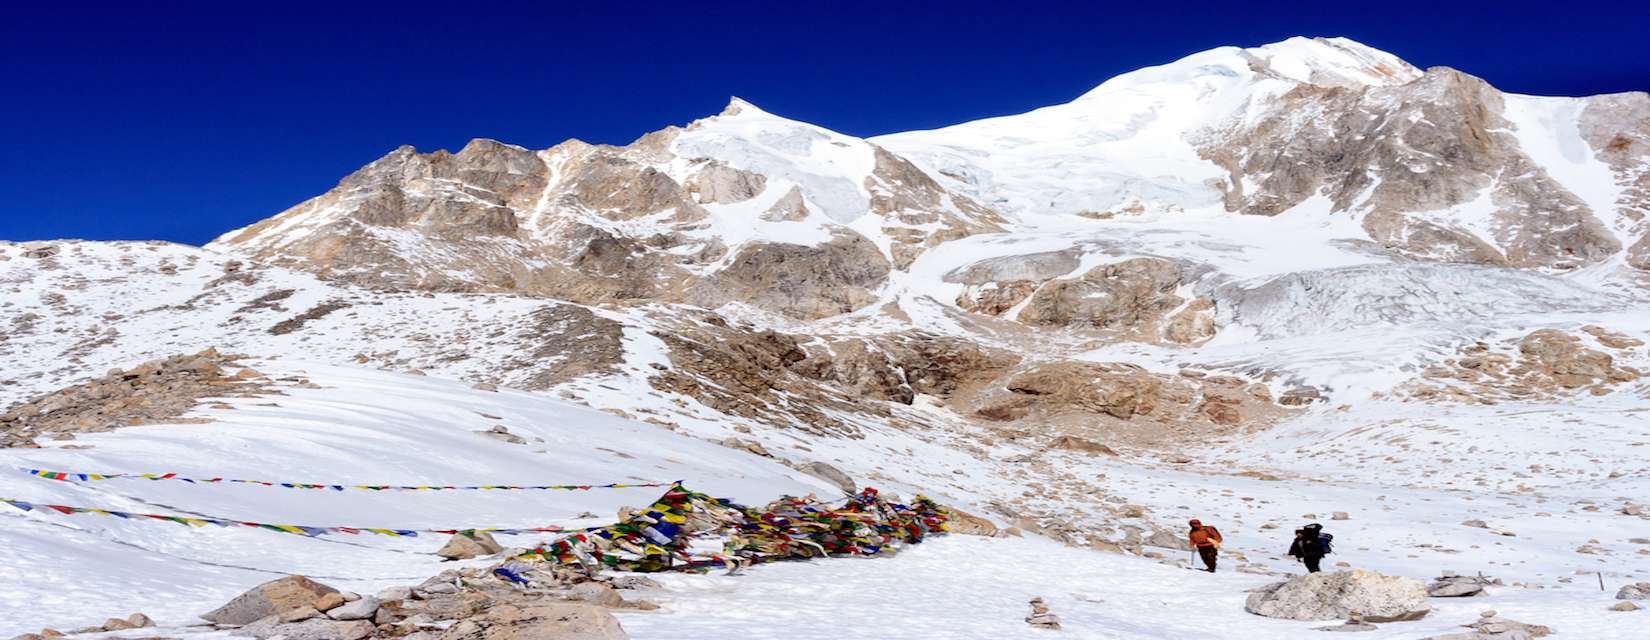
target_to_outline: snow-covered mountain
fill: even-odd
[[[161,243],[0,242],[0,441],[14,466],[332,475],[340,481],[482,481],[466,464],[526,475],[680,475],[747,496],[825,486],[805,471],[829,464],[863,483],[928,494],[1053,541],[987,541],[1016,564],[1060,548],[1074,565],[1128,573],[1102,597],[1133,610],[1134,625],[1070,590],[1055,594],[1085,637],[1281,637],[1312,632],[1239,612],[1176,621],[1149,614],[1141,586],[1193,576],[1152,565],[1190,515],[1223,522],[1240,575],[1219,584],[1238,591],[1290,566],[1272,529],[1342,511],[1347,563],[1420,577],[1441,568],[1492,573],[1514,583],[1493,604],[1605,637],[1631,637],[1570,575],[1591,570],[1612,583],[1650,577],[1650,547],[1641,542],[1650,487],[1650,352],[1650,97],[1643,92],[1567,99],[1509,95],[1452,68],[1423,69],[1347,39],[1298,39],[1247,49],[1224,47],[1113,78],[1069,103],[940,129],[862,139],[784,118],[735,98],[722,113],[613,147],[572,140],[540,151],[479,139],[455,153],[396,149],[313,199],[199,248]],[[167,414],[179,390],[126,390],[108,370],[208,348],[248,355],[250,366],[325,387],[280,386],[291,398],[208,400],[188,414]],[[137,545],[139,557],[119,570],[243,561],[190,547],[189,530],[153,532],[138,523],[104,528],[34,516],[6,519],[0,535],[42,555],[74,556],[48,535],[69,524],[78,540]],[[26,476],[0,480],[0,497],[155,504],[212,513],[256,503],[206,502],[120,485],[70,490]],[[675,604],[705,638],[726,632],[719,597],[784,611],[778,592],[682,579]],[[613,441],[599,465],[482,435],[470,409],[541,427],[533,437]],[[221,575],[228,586],[147,591],[175,616],[242,589],[257,571]],[[76,600],[24,611],[34,592],[11,589],[4,629],[72,623]],[[459,513],[394,501],[357,512],[412,527]],[[337,565],[349,582],[428,567],[392,561],[400,550]],[[295,542],[255,570],[306,571],[327,556]],[[41,560],[13,566],[5,585],[69,572],[66,564]],[[271,505],[287,516],[325,520],[347,506]],[[1375,637],[1420,637],[1468,620],[1437,620]],[[682,453],[665,460],[629,457],[638,443]],[[975,612],[996,617],[1025,601],[1017,594]],[[951,634],[960,638],[996,623],[963,617]],[[944,573],[930,555],[886,563]],[[453,381],[515,389],[496,397]],[[632,630],[686,629],[637,618]],[[100,612],[127,596],[99,591]],[[502,501],[484,513],[510,521]],[[915,616],[896,605],[874,615]]]

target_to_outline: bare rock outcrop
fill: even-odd
[[[1585,391],[1597,395],[1608,393],[1615,386],[1641,379],[1645,373],[1636,368],[1619,364],[1611,351],[1619,355],[1642,345],[1641,341],[1594,326],[1587,326],[1582,331],[1592,336],[1601,348],[1593,348],[1575,334],[1555,329],[1539,329],[1517,340],[1498,345],[1480,342],[1463,347],[1457,357],[1423,370],[1420,379],[1400,387],[1400,396],[1423,401],[1478,404],[1523,399],[1554,399]]]
[[[1242,424],[1262,424],[1277,417],[1281,409],[1273,403],[1267,386],[1228,376],[1186,375],[1174,376],[1155,373],[1133,364],[1056,361],[1018,367],[969,398],[976,416],[990,421],[1005,422],[1029,420],[1062,434],[1066,428],[1105,433],[1107,439],[1160,442],[1182,435],[1203,434],[1206,426],[1224,427]]]
[[[1260,108],[1265,110],[1232,129],[1204,132],[1201,154],[1231,173],[1222,185],[1228,210],[1257,215],[1276,215],[1315,196],[1327,197],[1333,211],[1367,210],[1363,225],[1372,238],[1395,251],[1419,259],[1526,267],[1572,268],[1597,262],[1621,250],[1620,243],[1600,218],[1615,212],[1595,212],[1523,154],[1512,125],[1503,116],[1504,96],[1479,78],[1438,66],[1410,83],[1367,86],[1300,85]],[[1467,223],[1434,213],[1464,207],[1473,210],[1463,215],[1490,218],[1487,236]]]
[[[30,446],[37,437],[72,438],[75,433],[105,432],[119,427],[180,420],[205,397],[253,397],[264,391],[269,381],[256,371],[241,365],[235,357],[222,354],[213,348],[196,353],[155,360],[129,369],[112,371],[107,375],[33,399],[0,414],[0,447]]]
[[[841,229],[830,241],[814,246],[766,242],[747,245],[703,287],[695,290],[694,300],[711,307],[728,300],[739,300],[798,319],[817,319],[857,310],[877,300],[875,291],[885,280],[890,270],[889,262],[875,245],[857,233]]]
[[[1115,331],[1130,339],[1184,343],[1198,342],[1214,335],[1214,302],[1206,298],[1185,299],[1176,293],[1188,278],[1185,269],[1179,263],[1159,258],[1134,258],[1094,268],[1075,278],[1058,278],[1076,268],[1079,260],[1073,250],[986,259],[946,275],[946,280],[967,285],[955,301],[961,309],[996,316],[1019,307],[1015,320],[1035,326],[1089,328]]]

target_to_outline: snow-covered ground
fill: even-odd
[[[21,468],[103,472],[173,471],[181,474],[328,483],[489,484],[596,483],[679,479],[712,494],[758,503],[785,493],[832,492],[828,484],[763,458],[677,433],[528,393],[481,391],[451,380],[308,363],[265,360],[248,363],[272,377],[304,376],[321,388],[282,387],[285,395],[232,399],[233,410],[202,410],[217,422],[128,428],[35,449],[0,450],[0,496],[31,501],[156,513],[199,514],[279,523],[403,528],[585,526],[607,522],[621,505],[642,505],[660,490],[344,492],[139,480],[69,483],[30,477]],[[1602,486],[1584,474],[1547,495],[1460,490],[1401,468],[1333,471],[1286,447],[1325,437],[1284,430],[1270,436],[1274,450],[1227,451],[1188,466],[1141,458],[1103,459],[1071,456],[1055,461],[1057,477],[1104,479],[1095,484],[1145,507],[1165,525],[1194,515],[1219,524],[1229,539],[1227,569],[1247,560],[1279,572],[1296,569],[1281,557],[1292,524],[1323,519],[1338,536],[1335,560],[1392,573],[1428,578],[1445,569],[1531,582],[1531,588],[1504,587],[1488,598],[1435,602],[1438,612],[1424,622],[1386,625],[1376,638],[1417,638],[1449,630],[1487,608],[1583,637],[1630,638],[1645,625],[1643,613],[1607,613],[1615,585],[1650,576],[1650,557],[1638,555],[1617,515],[1573,509],[1585,495],[1607,508],[1612,494],[1645,495],[1645,475],[1630,452],[1599,469],[1632,473]],[[667,575],[659,612],[624,613],[621,619],[635,638],[792,637],[1037,637],[1020,620],[1030,597],[1047,598],[1073,638],[1171,638],[1213,634],[1233,638],[1313,637],[1312,624],[1271,621],[1242,612],[1243,591],[1275,578],[1229,571],[1213,576],[1183,569],[1184,557],[1164,548],[1165,562],[1075,548],[1037,537],[988,539],[949,535],[884,559],[847,559],[762,566],[743,577]],[[6,509],[0,529],[9,560],[0,569],[0,631],[82,626],[141,609],[167,627],[178,627],[253,584],[287,573],[304,573],[343,588],[365,591],[418,581],[444,568],[432,554],[444,537],[302,536],[251,529],[199,528],[98,516],[25,513]],[[971,459],[940,439],[880,429],[861,441],[812,441],[854,472],[899,480],[892,487],[924,486],[970,507],[1037,483],[1000,458]],[[1081,509],[1076,484],[1035,490],[1037,499]],[[1251,464],[1300,473],[1275,480],[1227,475]],[[1650,439],[1642,424],[1623,421],[1608,427],[1620,441]],[[512,445],[475,433],[500,423],[529,442]],[[1587,558],[1572,551],[1592,537],[1615,555]],[[501,537],[523,547],[545,535]],[[1492,529],[1462,527],[1466,518],[1485,519]],[[1612,592],[1598,593],[1594,571],[1601,571]],[[1350,521],[1327,521],[1330,510],[1350,512]],[[1359,447],[1360,439],[1340,437],[1340,447]],[[1599,450],[1624,449],[1615,439]]]
[[[1068,548],[1042,539],[989,539],[953,536],[913,547],[896,557],[761,566],[743,576],[665,576],[661,611],[623,616],[622,622],[635,638],[714,638],[737,637],[824,640],[848,637],[889,639],[946,638],[975,639],[1064,637],[1124,640],[1182,638],[1274,639],[1322,637],[1314,628],[1333,623],[1271,620],[1243,612],[1244,592],[1274,579],[1238,573],[1209,574],[1107,553]],[[1550,625],[1567,637],[1624,639],[1644,637],[1646,612],[1605,615],[1612,597],[1595,589],[1556,593],[1497,588],[1489,598],[1433,599],[1434,612],[1420,622],[1388,624],[1362,638],[1414,639],[1456,631],[1488,608],[1507,618]],[[1042,597],[1064,624],[1060,634],[1028,627],[1023,621],[1031,597]]]
[[[658,488],[533,491],[336,491],[122,479],[83,483],[46,480],[25,474],[26,468],[98,472],[175,472],[181,475],[304,482],[421,485],[616,483],[683,480],[695,490],[755,503],[787,494],[835,491],[829,484],[762,458],[537,395],[513,391],[483,392],[456,381],[303,363],[260,361],[247,363],[270,376],[306,376],[321,389],[281,387],[287,395],[228,399],[234,410],[206,409],[198,414],[218,419],[212,423],[146,426],[88,435],[43,449],[0,449],[0,497],[33,502],[150,513],[211,516],[281,524],[391,528],[594,526],[613,522],[620,506],[644,506],[664,492]],[[244,528],[192,528],[168,522],[124,520],[110,516],[45,514],[0,507],[0,543],[7,557],[0,565],[0,632],[81,627],[140,609],[163,624],[184,624],[252,585],[289,573],[305,574],[338,587],[364,591],[421,581],[443,569],[435,554],[446,535],[398,538],[366,534],[315,537]],[[476,433],[501,424],[528,443],[510,444]],[[548,535],[500,536],[502,544],[527,547]]]

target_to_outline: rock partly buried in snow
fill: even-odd
[[[1420,619],[1430,611],[1425,586],[1420,580],[1391,576],[1360,570],[1348,572],[1314,573],[1258,588],[1247,599],[1246,610],[1257,615],[1294,620],[1342,620],[1357,612],[1369,623]]]
[[[246,625],[265,618],[312,606],[320,597],[338,590],[303,576],[289,576],[280,579],[264,583],[238,596],[218,609],[201,616],[204,620],[223,625]]]
[[[824,462],[813,461],[799,465],[798,470],[828,481],[846,493],[857,493],[857,486],[851,476]]]
[[[627,640],[628,636],[614,616],[602,607],[586,604],[545,602],[530,604],[508,604],[491,607],[481,614],[461,621],[451,626],[439,636],[439,640],[537,640],[541,639],[592,640]]]
[[[1633,584],[1628,584],[1615,593],[1615,599],[1620,600],[1650,600],[1650,582],[1633,582]]]
[[[1616,603],[1609,608],[1613,611],[1624,612],[1637,611],[1640,607],[1632,602],[1624,600]]]
[[[444,546],[437,552],[438,556],[450,560],[460,560],[495,554],[503,550],[502,546],[488,533],[483,531],[479,531],[468,534],[462,533],[454,534]]]
[[[1616,599],[1621,600],[1650,600],[1650,582],[1641,582],[1633,584],[1625,585],[1619,589],[1616,595]]]

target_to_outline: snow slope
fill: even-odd
[[[272,377],[305,376],[320,388],[282,387],[285,395],[225,400],[235,408],[198,411],[215,422],[128,428],[40,449],[0,449],[0,494],[11,499],[148,513],[195,514],[287,524],[401,528],[591,526],[610,523],[621,505],[643,506],[664,491],[656,488],[574,491],[391,492],[299,490],[248,485],[116,480],[83,484],[45,480],[22,473],[27,468],[103,472],[176,472],[183,475],[326,483],[487,484],[602,483],[681,480],[697,490],[754,503],[786,494],[837,491],[827,483],[755,456],[534,394],[478,391],[456,381],[297,362],[267,360],[247,363]],[[0,631],[17,633],[45,626],[71,629],[141,609],[166,626],[184,624],[254,584],[291,572],[307,575],[340,587],[363,591],[420,581],[444,568],[433,554],[446,540],[438,534],[404,539],[368,535],[307,537],[261,530],[187,527],[167,522],[134,522],[96,515],[43,515],[0,509],[0,539],[8,557],[0,571]],[[529,442],[509,444],[475,433],[500,424]],[[504,545],[532,546],[546,535],[500,536]]]
[[[1011,215],[1058,215],[1113,211],[1133,204],[1159,211],[1219,209],[1222,195],[1211,183],[1226,176],[1223,170],[1198,155],[1188,137],[1237,115],[1246,105],[1259,104],[1298,85],[1357,86],[1401,83],[1419,77],[1420,71],[1395,57],[1346,39],[1294,39],[1250,49],[1225,47],[1194,54],[1168,64],[1127,73],[1111,79],[1069,103],[1041,108],[1024,114],[979,120],[930,131],[903,132],[870,139],[949,178],[952,186]]]

